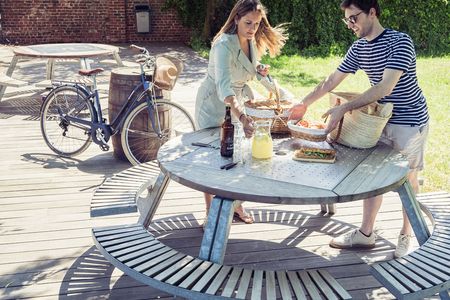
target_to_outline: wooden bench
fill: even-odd
[[[383,284],[397,299],[420,299],[440,293],[441,299],[450,299],[448,292],[450,285],[450,199],[448,195],[444,201],[441,194],[439,197],[428,194],[417,196],[423,210],[431,217],[434,228],[433,232],[428,240],[415,251],[401,258],[396,259],[377,264],[372,265],[371,272],[379,282]]]
[[[163,291],[189,299],[223,299],[227,298],[250,299],[293,299],[351,299],[351,297],[335,279],[326,271],[321,269],[315,269],[296,271],[280,271],[256,270],[218,264],[196,258],[179,252],[165,245],[159,241],[140,224],[98,228],[93,228],[92,233],[95,244],[105,258],[126,274],[143,283]]]
[[[0,75],[0,84],[1,86],[12,87],[20,87],[28,85],[30,83],[17,79],[15,79],[9,76],[5,75]]]
[[[349,294],[327,271],[320,269],[315,269],[296,271],[279,271],[246,269],[241,267],[223,265],[200,259],[184,254],[165,245],[156,239],[151,233],[146,230],[158,205],[152,200],[139,208],[141,215],[137,224],[97,228],[92,229],[92,236],[96,246],[104,257],[126,274],[143,283],[169,293],[190,299],[224,299],[228,298],[251,299],[276,299],[281,297],[285,299],[352,299]],[[94,216],[128,212],[137,210],[136,199],[145,187],[149,188],[148,199],[159,199],[167,186],[168,182],[167,177],[159,175],[159,168],[154,161],[124,170],[108,180],[94,193],[91,209]]]
[[[15,79],[10,76],[7,75],[7,74],[4,74],[0,75],[0,101],[1,101],[5,93],[7,87],[21,87],[29,85],[29,83],[21,80]]]
[[[108,179],[95,191],[91,201],[91,217],[137,212],[137,199],[142,192],[146,189],[150,190],[160,171],[157,161],[151,161],[140,165],[132,167],[121,172]]]

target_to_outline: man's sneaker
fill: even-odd
[[[375,245],[376,235],[372,232],[370,236],[368,237],[363,234],[357,229],[354,230],[347,233],[332,239],[329,245],[333,248],[345,249],[350,248],[373,248]]]
[[[399,258],[404,256],[408,253],[410,248],[410,244],[411,236],[409,235],[400,234],[398,238],[398,241],[396,249],[394,255],[395,258]]]

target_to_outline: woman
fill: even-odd
[[[272,85],[267,81],[268,66],[260,65],[258,61],[268,50],[271,57],[279,54],[287,38],[282,28],[278,27],[274,28],[269,24],[266,14],[266,10],[259,0],[239,0],[233,8],[226,22],[213,40],[212,47],[210,52],[207,76],[199,88],[196,100],[195,118],[200,128],[216,127],[222,124],[225,113],[225,105],[230,106],[233,120],[235,122],[241,122],[245,136],[248,138],[252,136],[254,129],[251,117],[245,115],[244,98],[254,99],[253,93],[247,83],[256,77],[261,81],[266,88],[271,89]],[[246,223],[253,223],[253,218],[239,205],[235,210],[235,215]],[[213,195],[205,194],[206,212],[208,213]]]

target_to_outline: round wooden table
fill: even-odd
[[[274,152],[285,153],[285,155],[275,155],[269,160],[252,160],[250,153],[244,154],[243,159],[234,168],[227,170],[219,168],[232,160],[220,157],[218,129],[207,129],[184,135],[171,140],[161,147],[158,154],[158,159],[162,173],[153,191],[155,198],[152,203],[152,211],[156,208],[169,178],[184,185],[200,191],[216,195],[211,206],[199,256],[204,259],[219,263],[223,260],[233,213],[233,201],[237,199],[256,202],[284,204],[327,204],[358,200],[382,194],[389,191],[397,190],[407,211],[417,237],[420,243],[428,238],[429,233],[416,200],[407,179],[408,165],[406,159],[399,153],[382,143],[371,149],[354,149],[339,145],[334,146],[337,152],[336,162],[331,164],[327,163],[303,162],[292,160],[293,146],[298,140],[290,138],[274,139]],[[211,147],[192,146],[193,142],[208,143]]]
[[[80,59],[80,69],[90,69],[90,65],[89,58],[96,57],[106,56],[110,55],[113,56],[118,66],[124,66],[119,54],[119,48],[115,46],[103,44],[77,43],[57,43],[53,44],[41,44],[25,46],[14,47],[13,50],[14,55],[8,68],[5,75],[11,77],[19,60],[19,59],[30,58],[48,58],[46,68],[46,80],[35,85],[40,86],[51,87],[51,81],[53,79],[55,60],[60,59],[64,60],[69,59]],[[6,91],[6,85],[0,85],[0,101]]]

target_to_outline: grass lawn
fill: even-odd
[[[427,100],[429,111],[431,117],[430,132],[427,144],[424,170],[419,176],[425,180],[420,192],[445,191],[450,192],[450,169],[449,165],[450,155],[450,128],[449,124],[450,106],[450,57],[443,57],[439,58],[418,58],[417,65],[418,80]],[[335,70],[341,61],[340,57],[318,58],[307,58],[299,56],[281,56],[274,59],[265,59],[264,63],[271,64],[271,74],[281,85],[289,90],[300,99],[313,89],[318,83]],[[361,92],[370,87],[369,82],[364,72],[360,71],[355,75],[348,77],[336,90],[342,91]],[[307,112],[310,119],[319,119],[328,106],[328,96],[316,102]],[[261,91],[258,85],[257,89]]]

